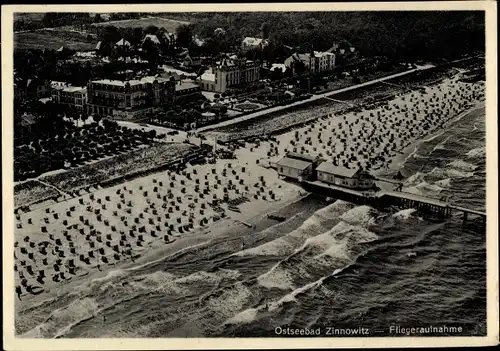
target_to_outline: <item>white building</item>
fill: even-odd
[[[305,65],[306,69],[312,73],[318,73],[332,70],[335,66],[335,54],[328,52],[322,52],[314,51],[313,55],[312,53],[301,54],[295,53],[285,60],[285,65],[288,67],[293,67],[293,63],[296,61],[301,61]]]
[[[256,49],[260,50],[269,45],[269,41],[270,40],[266,39],[251,37],[248,37],[244,38],[241,44],[241,49],[244,51],[253,50],[251,49]]]
[[[282,73],[284,73],[288,67],[284,64],[278,63],[279,64],[273,63],[270,69],[270,71],[281,70]]]
[[[241,87],[259,81],[260,77],[260,65],[253,61],[244,59],[238,59],[224,58],[223,60],[219,61],[210,69],[203,74],[199,79],[201,90],[221,93],[225,92],[228,88],[240,86]]]
[[[51,91],[52,101],[55,103],[61,104],[73,107],[78,111],[84,111],[88,100],[87,89],[86,87],[82,87],[72,86],[67,84],[63,82],[51,81]]]
[[[336,166],[332,163],[328,162],[323,162],[316,168],[318,180],[330,184],[353,189],[370,189],[374,187],[374,177],[367,172],[356,168],[348,169],[340,166]]]
[[[285,157],[276,163],[277,170],[279,176],[299,180],[308,179],[312,173],[313,163],[309,162],[305,160],[289,157]]]

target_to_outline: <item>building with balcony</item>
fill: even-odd
[[[175,94],[175,82],[161,77],[145,77],[139,80],[131,80],[125,81],[104,79],[89,82],[87,86],[88,96],[87,110],[89,114],[98,114],[115,118],[124,119],[134,119],[146,116],[161,106],[173,102]]]
[[[51,81],[51,93],[52,101],[57,104],[65,105],[66,106],[82,112],[86,110],[87,98],[87,88],[85,87],[72,86],[62,82]]]
[[[228,88],[245,87],[245,86],[259,81],[260,77],[260,66],[257,62],[245,59],[231,58],[224,58],[224,59],[215,63],[209,70],[202,74],[199,80],[200,84],[202,90],[207,91],[221,93],[225,92]]]
[[[328,52],[322,52],[314,51],[313,53],[309,53],[301,54],[295,53],[285,60],[285,66],[294,68],[294,62],[299,61],[303,63],[307,71],[313,74],[330,71],[335,67],[335,54]]]

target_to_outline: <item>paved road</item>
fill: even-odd
[[[324,98],[333,95],[367,86],[412,73],[421,70],[425,70],[434,67],[433,65],[426,65],[424,66],[419,66],[415,69],[410,70],[398,73],[372,80],[362,83],[326,93],[314,95],[308,99],[295,102],[285,106],[279,106],[260,111],[250,114],[212,125],[202,127],[197,129],[196,132],[202,132],[222,127],[252,119],[261,116],[274,112],[283,110],[292,107],[297,106]]]

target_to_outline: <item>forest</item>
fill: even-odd
[[[354,46],[366,56],[385,56],[400,60],[413,60],[417,59],[430,60],[445,58],[451,59],[468,53],[485,50],[485,26],[484,11],[435,11],[429,12],[399,11],[397,12],[259,12],[179,13],[161,14],[166,17],[193,22],[193,32],[203,38],[212,38],[221,32],[215,30],[220,27],[224,32],[225,40],[231,44],[237,43],[246,36],[264,36],[277,46],[281,44],[299,48],[308,53],[311,49],[326,50],[336,43]]]
[[[476,51],[483,51],[485,46],[485,22],[484,11],[417,11],[367,12],[258,12],[150,13],[146,14],[130,13],[111,14],[111,20],[127,19],[148,16],[153,16],[188,21],[192,23],[187,30],[197,37],[205,39],[205,46],[202,51],[206,53],[224,52],[238,46],[243,38],[247,36],[265,37],[270,39],[272,51],[280,51],[284,45],[303,52],[327,50],[334,43],[346,46],[353,46],[365,56],[385,56],[395,60],[434,60],[443,58],[452,59]],[[35,20],[25,21],[21,15],[15,23],[16,29],[34,29],[42,27],[62,26],[89,27],[92,23],[104,21],[99,14],[65,13],[47,13]],[[130,37],[134,37],[133,28],[129,28]],[[103,33],[110,33],[109,29]]]

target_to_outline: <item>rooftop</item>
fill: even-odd
[[[67,86],[69,87],[65,87],[61,90],[64,92],[72,93],[86,91],[87,88],[85,87],[71,86]]]
[[[208,71],[207,71],[201,75],[201,80],[215,82],[215,74],[210,70]]]
[[[329,162],[323,162],[317,167],[317,171],[325,172],[328,173],[345,177],[350,178],[351,178],[360,170],[357,168],[350,169],[340,166],[335,166],[333,163]]]
[[[268,40],[266,39],[251,37],[247,37],[245,38],[244,38],[242,43],[245,45],[252,46],[257,46],[263,44],[267,44]]]
[[[129,42],[123,38],[115,44],[118,46],[129,46],[131,45],[130,42]]]
[[[153,83],[156,79],[159,82],[167,81],[168,80],[160,77],[147,76],[149,77],[144,77],[139,80],[136,79],[127,81],[115,80],[104,79],[100,80],[92,81],[92,83],[103,84],[107,85],[120,86],[124,86],[127,82],[132,86],[149,83]]]
[[[143,42],[143,43],[147,40],[149,39],[150,40],[154,43],[156,44],[160,44],[160,42],[156,35],[152,34],[148,34],[144,37]]]
[[[273,63],[270,69],[270,71],[275,71],[273,70],[279,69],[283,72],[285,72],[287,68],[285,64],[277,63],[279,64]]]
[[[304,170],[308,167],[311,166],[311,163],[306,161],[292,158],[288,157],[285,157],[275,164],[279,166],[283,166],[292,168],[300,170]]]
[[[61,89],[68,86],[68,84],[64,82],[56,81],[51,81],[50,84],[51,88],[57,89],[55,88],[61,88]]]
[[[181,81],[180,84],[176,84],[175,86],[175,90],[178,91],[190,89],[194,88],[198,88],[199,86],[196,84],[192,82],[189,82]]]
[[[318,157],[300,153],[291,152],[287,152],[286,157],[302,160],[310,162],[314,162],[319,159],[318,158]]]

